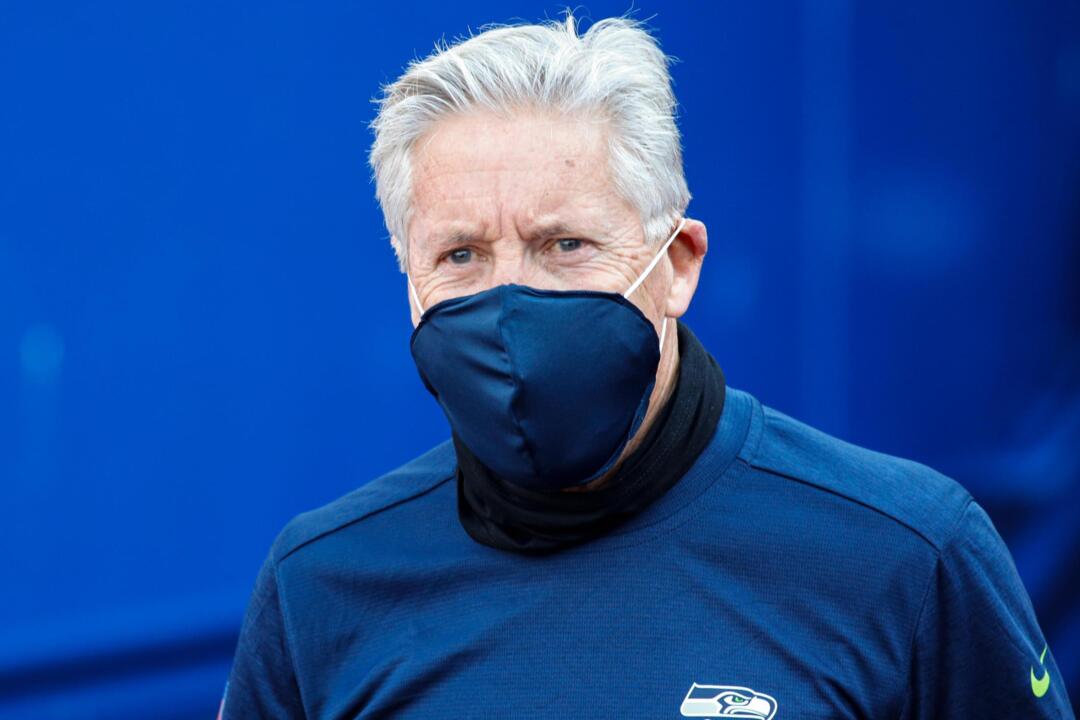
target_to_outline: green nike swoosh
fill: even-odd
[[[1042,678],[1036,678],[1033,666],[1030,670],[1030,679],[1032,691],[1035,697],[1040,698],[1045,695],[1048,690],[1050,683],[1049,671],[1043,666]],[[1047,644],[1042,652],[1039,659],[1040,665],[1042,665],[1048,648]]]

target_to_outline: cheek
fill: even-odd
[[[413,282],[426,309],[438,303],[448,299],[474,293],[483,289],[481,273],[474,270],[467,270],[461,267],[441,265],[434,270],[418,274],[413,278]]]
[[[475,275],[468,276],[451,276],[437,278],[431,285],[431,296],[427,306],[453,298],[473,294],[489,288],[491,284],[482,278]]]
[[[559,280],[566,284],[569,289],[585,289],[621,293],[630,287],[634,279],[631,270],[632,264],[617,253],[590,245],[571,252],[567,252],[543,258],[538,262],[538,266],[551,277]]]
[[[532,283],[539,287],[546,286],[553,289],[576,290],[592,290],[596,291],[620,293],[625,289],[618,275],[612,273],[603,268],[583,263],[571,266],[555,266],[545,265],[532,275]]]

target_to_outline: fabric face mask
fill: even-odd
[[[454,432],[481,462],[506,481],[534,490],[555,490],[590,483],[611,468],[645,417],[668,324],[665,316],[659,339],[650,320],[628,299],[654,269],[685,224],[684,218],[633,284],[623,294],[586,290],[544,290],[516,284],[500,285],[475,294],[444,300],[425,311],[409,278],[409,289],[422,317],[411,338],[411,352],[425,386],[441,406]]]

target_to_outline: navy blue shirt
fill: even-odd
[[[616,531],[580,546],[539,558],[494,549],[471,540],[457,520],[454,450],[449,442],[322,508],[298,516],[279,534],[260,572],[244,621],[224,704],[224,718],[677,718],[681,717],[958,719],[1074,717],[1057,667],[1007,549],[986,513],[959,484],[924,465],[863,449],[822,433],[729,386],[721,419],[711,443],[674,487]]]

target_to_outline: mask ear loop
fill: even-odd
[[[416,292],[416,288],[413,284],[413,273],[409,273],[408,262],[408,254],[406,251],[405,258],[405,262],[406,266],[405,271],[405,282],[408,283],[409,296],[413,296],[413,300],[416,304],[416,308],[420,313],[421,317],[423,314],[423,305],[420,301],[420,297]]]
[[[667,317],[665,316],[662,320],[661,330],[659,342],[659,350],[661,354],[662,354],[667,325]]]
[[[681,232],[686,222],[685,216],[680,221],[674,232],[666,241],[650,262],[642,273],[622,296],[628,300],[634,291],[636,291],[664,256],[666,251],[675,239]],[[667,322],[668,317],[664,316],[662,320],[662,324],[660,336],[660,349],[662,353],[664,340],[666,334]]]
[[[406,274],[408,287],[413,301],[418,309],[420,315],[422,316],[424,312],[424,308],[419,298],[416,290],[411,281],[411,278],[407,272]]]
[[[424,309],[417,292],[411,281],[411,273],[406,269],[405,271],[408,287],[411,297],[417,308],[419,315],[423,316]],[[408,265],[408,257],[406,257],[406,265]]]

